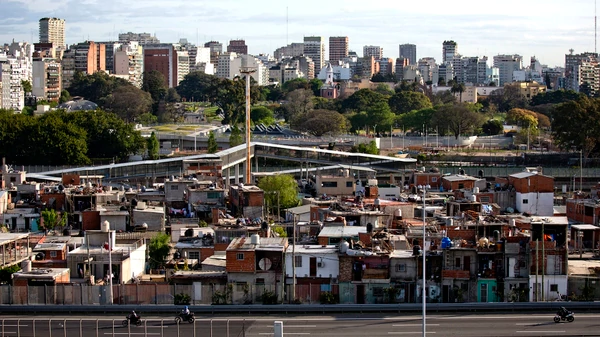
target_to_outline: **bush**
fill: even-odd
[[[336,295],[331,292],[322,292],[320,295],[320,303],[323,304],[334,304],[338,303],[338,300],[337,295]]]
[[[261,299],[262,303],[266,305],[271,304],[277,304],[278,299],[276,294],[272,291],[264,291],[262,295],[261,294]]]
[[[188,305],[191,303],[191,299],[190,295],[183,293],[179,293],[181,294],[176,294],[174,297],[174,304],[177,305]]]

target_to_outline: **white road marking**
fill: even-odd
[[[538,330],[536,331],[533,330],[529,331],[515,331],[518,333],[565,333],[565,331],[547,330]]]
[[[1,328],[1,326],[8,327],[27,327],[28,325],[19,324],[21,325],[10,324],[6,324],[4,325],[0,325]]]
[[[422,324],[395,324],[392,326],[397,327],[410,327],[414,326],[414,327],[418,326],[422,326]],[[441,324],[431,324],[427,323],[426,326],[438,326]]]
[[[422,331],[417,331],[413,332],[388,332],[388,334],[393,335],[398,335],[415,334],[422,334]],[[436,332],[425,332],[428,334],[436,334]]]
[[[310,333],[282,333],[285,335],[310,335]],[[259,335],[274,335],[274,333],[259,333]]]
[[[318,326],[314,325],[284,325],[284,328],[315,328]],[[273,325],[268,325],[264,327],[270,328],[273,328]]]

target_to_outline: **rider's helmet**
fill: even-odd
[[[188,306],[184,306],[186,307],[183,309],[188,310]]]

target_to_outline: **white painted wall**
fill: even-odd
[[[533,215],[544,216],[553,216],[553,207],[554,197],[553,193],[537,193],[539,192],[522,193],[516,192],[516,209],[520,212],[526,212]],[[528,200],[525,205],[524,200]]]
[[[145,272],[146,258],[146,245],[142,245],[135,250],[130,253],[130,260],[129,258],[130,266],[130,271],[129,275],[122,275],[125,282],[130,281],[133,276],[139,276]]]
[[[559,295],[567,295],[567,287],[568,275],[543,275],[544,280],[542,284],[542,275],[537,275],[537,282],[540,286],[540,290],[538,297],[539,301],[544,301],[542,297],[542,292],[541,288],[543,283],[545,301],[552,301],[558,299]],[[536,275],[530,275],[530,302],[535,302],[535,291]],[[554,291],[551,291],[552,285],[557,285],[558,289],[558,292]]]
[[[323,267],[317,267],[316,277],[330,278],[329,277],[337,278],[339,274],[339,259],[337,251],[330,253],[312,253],[304,252],[300,253],[296,252],[296,256],[302,256],[302,267],[296,267],[296,277],[305,277],[310,275],[310,257],[316,257],[318,262],[323,262]],[[285,256],[286,263],[285,267],[286,277],[293,277],[292,252],[292,246],[289,246]]]

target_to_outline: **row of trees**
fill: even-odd
[[[61,111],[50,112],[38,117],[21,114],[15,114],[8,110],[0,110],[0,157],[6,157],[9,162],[26,165],[30,164],[63,165],[83,165],[91,163],[95,159],[107,159],[111,158],[122,159],[133,153],[138,153],[146,148],[146,144],[140,133],[113,113],[102,111],[79,111],[68,113]]]

